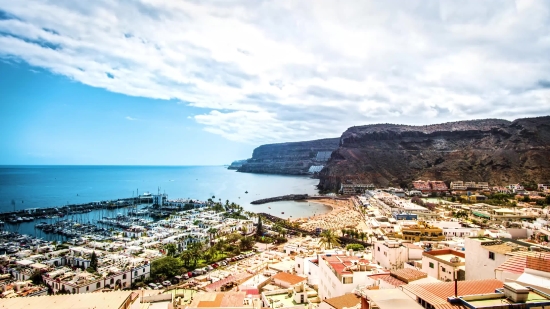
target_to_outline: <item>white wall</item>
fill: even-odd
[[[507,260],[509,256],[500,253],[494,252],[495,259],[493,260],[489,258],[489,250],[483,246],[482,246],[480,241],[472,238],[465,238],[465,252],[467,256],[465,266],[466,280],[495,279],[495,269]]]
[[[384,268],[392,270],[401,269],[404,267],[403,264],[408,261],[408,248],[403,246],[399,246],[395,248],[390,248],[386,245],[384,241],[376,241],[373,247],[373,258],[376,263]]]

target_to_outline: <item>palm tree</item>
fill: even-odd
[[[214,228],[210,228],[207,232],[209,234],[210,240],[210,244],[211,244],[215,235],[217,234],[218,230]]]
[[[180,258],[183,262],[185,267],[188,267],[189,265],[189,263],[192,257],[192,254],[190,250],[186,250],[181,253]]]
[[[324,230],[320,235],[319,244],[326,249],[326,248],[331,249],[335,246],[339,245],[340,243],[339,239],[338,238],[334,233],[332,230]]]
[[[203,251],[203,247],[204,247],[202,242],[198,241],[193,243],[188,246],[191,253],[191,259],[193,263],[193,267],[195,267],[197,263],[197,261],[201,258]]]

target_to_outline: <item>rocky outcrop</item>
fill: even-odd
[[[333,191],[339,188],[341,183],[373,183],[379,186],[394,186],[409,187],[412,180],[423,179],[450,181],[454,180],[485,181],[492,185],[501,185],[524,181],[539,182],[550,182],[550,116],[543,117],[519,119],[512,122],[506,120],[494,119],[464,121],[424,126],[414,126],[382,124],[352,127],[342,134],[339,148],[333,152],[330,159],[319,175],[320,179],[319,189],[329,191]]]
[[[325,139],[309,141],[272,144],[263,145],[254,149],[252,157],[238,169],[239,172],[302,175],[307,174],[311,166],[320,166],[325,164],[332,152],[338,148],[339,142],[339,138],[332,138],[330,139]]]
[[[227,168],[227,169],[234,170],[238,170],[244,164],[248,161],[246,160],[236,160],[238,161],[233,161]]]

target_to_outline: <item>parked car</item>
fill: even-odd
[[[157,289],[157,285],[154,283],[149,283],[148,286],[152,289]]]
[[[186,273],[181,276],[183,280],[186,280],[190,278],[188,274]]]
[[[187,272],[188,278],[192,278],[193,277],[193,273],[192,272],[188,272],[188,274]]]
[[[205,267],[207,270],[208,271],[212,271],[214,268],[210,265],[209,265]]]
[[[167,287],[173,284],[169,281],[167,280],[165,281],[163,281],[162,284],[163,286]]]

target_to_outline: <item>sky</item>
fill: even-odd
[[[0,1],[0,164],[82,164],[193,165],[225,164],[250,157],[253,149],[261,144],[338,137],[349,127],[376,123],[427,124],[461,120],[488,118],[516,119],[550,114],[550,1],[477,1],[419,1],[243,0],[106,0],[84,1],[57,0]]]

